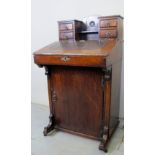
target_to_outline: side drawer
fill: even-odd
[[[105,29],[100,29],[100,30],[99,34],[100,38],[116,38],[117,36],[117,30],[115,29],[107,29],[109,30]]]
[[[60,37],[59,35],[60,39],[61,40],[73,39],[74,37],[74,32],[59,32],[60,34],[59,33]]]
[[[101,18],[100,22],[100,26],[101,28],[112,27],[116,27],[117,25],[117,20],[116,19],[102,20]]]
[[[60,31],[69,30],[73,30],[73,23],[59,23],[59,29]]]

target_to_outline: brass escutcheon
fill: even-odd
[[[70,60],[71,59],[67,56],[65,56],[61,58],[61,60],[66,62]]]

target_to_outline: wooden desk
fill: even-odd
[[[101,141],[99,149],[106,151],[107,142],[108,142],[114,130],[118,125],[120,89],[121,68],[122,54],[122,39],[113,37],[111,37],[93,40],[75,40],[76,36],[74,39],[69,39],[65,40],[61,39],[57,42],[55,42],[39,50],[34,53],[34,62],[40,67],[45,67],[48,83],[49,104],[50,108],[50,114],[49,118],[50,120],[48,126],[44,128],[44,134],[45,136],[54,129],[58,129],[67,132],[91,138],[96,139]]]

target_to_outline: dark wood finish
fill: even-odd
[[[100,29],[100,30],[99,34],[100,38],[116,38],[117,36],[117,30],[115,29]]]
[[[60,40],[73,39],[74,39],[74,32],[70,31],[72,32],[60,32]]]
[[[39,50],[34,53],[34,62],[40,67],[45,67],[45,74],[47,75],[49,100],[50,114],[48,126],[44,128],[44,133],[45,137],[52,129],[56,129],[94,139],[100,140],[101,142],[99,149],[106,152],[108,143],[119,122],[118,116],[119,116],[120,83],[121,75],[121,68],[123,45],[123,27],[122,18],[119,16],[110,16],[106,17],[101,17],[97,18],[93,17],[85,20],[88,22],[82,22],[74,20],[68,21],[59,21],[59,36],[60,41],[51,44]],[[66,39],[61,35],[68,34],[73,32],[73,38],[71,37]],[[77,35],[79,38],[81,40],[77,40]],[[111,33],[110,35],[106,33]]]
[[[115,19],[106,19],[108,20],[101,19],[99,25],[101,28],[114,27],[118,26],[117,25],[117,20]]]
[[[79,56],[49,56],[43,55],[45,56],[37,55],[39,56],[35,56],[35,62],[39,64],[45,63],[47,65],[57,65],[74,66],[84,66],[97,67],[101,66],[103,67],[105,66],[105,62],[104,57],[94,56],[81,56],[83,57]]]
[[[59,40],[97,40],[105,38],[115,38],[122,39],[121,37],[123,36],[122,32],[122,28],[120,28],[122,24],[122,17],[118,16],[104,16],[100,17],[90,17],[86,18],[82,21],[75,20],[65,21],[59,21]]]
[[[59,40],[71,40],[69,39],[74,40],[80,40],[80,37],[79,32],[83,31],[85,30],[85,26],[82,21],[74,20],[68,20],[64,21],[60,21],[58,22],[59,30]]]
[[[99,137],[100,126],[102,110],[102,94],[103,92],[101,87],[97,87],[102,84],[101,83],[101,74],[100,69],[96,68],[92,68],[70,67],[65,67],[60,66],[56,67],[53,67],[51,76],[53,88],[55,91],[58,99],[55,105],[55,112],[54,114],[57,121],[56,125],[61,128],[68,129],[77,132],[96,137]],[[90,123],[87,122],[91,119]],[[84,94],[87,92],[88,95]]]
[[[116,38],[122,40],[123,40],[123,28],[122,17],[118,16],[102,16],[104,17],[99,17],[99,37],[100,39],[107,38]]]
[[[48,136],[46,135],[53,130],[54,130],[55,126],[55,118],[53,114],[54,114],[54,113],[53,109],[54,111],[53,105],[55,102],[55,94],[53,94],[51,90],[52,86],[51,84],[51,80],[50,75],[51,77],[51,71],[49,66],[45,66],[45,75],[47,75],[48,89],[49,104],[50,110],[49,123],[45,128],[44,126],[44,130],[43,132],[44,136]],[[43,67],[43,65],[36,64],[40,67]]]
[[[62,23],[62,21],[59,25],[59,26],[60,31],[69,30],[73,30],[73,23],[72,22],[70,23]]]

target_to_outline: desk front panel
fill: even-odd
[[[57,65],[74,66],[78,66],[99,67],[105,67],[106,65],[106,61],[105,57],[101,56],[89,56],[67,55],[35,55],[34,58],[35,63],[39,65]]]
[[[103,95],[103,90],[101,84],[101,80],[102,74],[100,70],[101,69],[93,68],[68,67],[56,66],[58,67],[52,67],[51,72],[51,90],[55,92],[56,97],[56,101],[54,104],[54,115],[56,119],[56,123],[58,127],[69,130],[79,133],[88,135],[94,137],[100,137],[100,132],[102,124],[101,125],[102,121]]]

